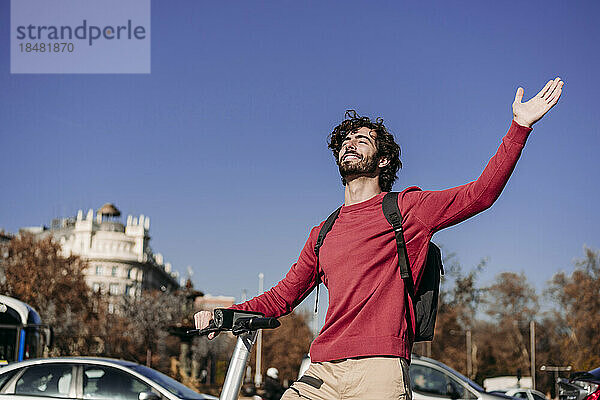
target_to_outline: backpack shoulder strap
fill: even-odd
[[[398,202],[399,192],[389,192],[384,196],[382,204],[383,213],[390,224],[393,228],[397,246],[398,260],[398,265],[400,269],[401,275],[407,285],[409,293],[414,292],[414,285],[409,266],[409,260],[407,255],[406,246],[403,234],[402,223],[402,216],[398,206]]]
[[[318,260],[320,247],[322,246],[324,239],[327,234],[331,229],[341,210],[341,206],[336,210],[329,216],[320,230],[314,250]]]
[[[314,312],[317,313],[318,309],[319,285],[320,285],[319,276],[319,255],[320,249],[327,234],[331,229],[341,210],[341,206],[331,214],[327,219],[321,228],[318,235],[317,241],[315,245],[314,250],[316,256],[315,273],[316,285],[315,308]]]

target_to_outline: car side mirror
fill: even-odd
[[[459,395],[458,391],[455,386],[452,382],[448,382],[446,386],[446,391],[448,396],[453,400],[459,399],[460,397],[460,393]]]
[[[140,392],[138,396],[138,400],[161,400],[161,396],[153,392],[149,391],[143,391],[145,392]]]

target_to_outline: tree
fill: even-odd
[[[52,351],[54,355],[69,354],[67,355],[87,354],[94,344],[90,330],[95,318],[92,308],[91,293],[84,279],[84,272],[87,265],[82,259],[76,256],[64,257],[61,253],[61,246],[50,237],[39,239],[30,234],[21,234],[10,240],[2,254],[3,279],[0,283],[0,290],[7,295],[17,298],[29,304],[39,312],[42,320],[53,328],[54,340]]]
[[[600,349],[600,294],[600,251],[584,247],[584,258],[575,261],[575,269],[569,277],[563,272],[555,274],[551,282],[549,293],[557,303],[560,311],[556,311],[556,317],[563,322],[567,329],[562,337],[563,354],[564,358],[562,362],[571,364],[577,370],[588,370],[600,366],[600,355],[597,350]]]
[[[484,351],[492,352],[497,374],[516,375],[516,366],[523,366],[521,370],[530,370],[529,341],[529,324],[534,318],[539,308],[538,297],[534,288],[530,286],[525,275],[512,272],[503,272],[496,277],[496,282],[487,288],[486,298],[487,308],[486,313],[495,320],[495,326],[488,325]]]
[[[296,380],[302,359],[308,353],[312,339],[312,335],[308,321],[310,317],[309,312],[298,312],[296,311],[279,319],[281,326],[273,330],[263,330],[262,364],[262,375],[264,376],[268,367],[274,367],[278,369],[279,373],[279,378],[282,382],[286,380],[290,382]],[[254,350],[249,365],[255,365],[256,353]]]
[[[431,345],[431,356],[460,371],[467,373],[467,351],[471,351],[470,356],[473,368],[471,372],[472,377],[476,375],[478,370],[477,347],[473,339],[472,348],[467,350],[465,337],[467,329],[473,331],[476,321],[476,314],[482,299],[482,290],[477,287],[477,278],[485,266],[487,261],[483,258],[476,267],[465,273],[452,252],[444,258],[446,274],[442,279],[434,340]],[[415,346],[415,352],[419,354],[425,354],[422,344]]]

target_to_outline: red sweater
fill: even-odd
[[[397,252],[394,234],[382,211],[382,199],[385,192],[363,202],[342,207],[338,218],[328,234],[320,251],[321,278],[329,291],[329,305],[324,325],[310,349],[311,361],[318,362],[363,356],[388,355],[410,358],[415,326],[407,326],[406,311],[412,312],[412,307],[405,307],[404,285],[397,263]],[[442,191],[424,191],[416,187],[407,188],[399,196],[399,207],[403,216],[403,227],[413,279],[418,284],[427,253],[428,243],[435,232],[460,222],[490,207],[500,194],[514,168],[531,129],[520,126],[513,122],[498,150],[477,180],[467,184]],[[267,316],[277,317],[291,312],[316,286],[314,248],[321,225],[312,229],[298,260],[283,279],[267,292],[233,308],[263,312]]]

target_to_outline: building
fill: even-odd
[[[0,230],[0,244],[8,243],[12,238],[12,236],[2,230]]]
[[[210,294],[205,294],[202,296],[195,297],[194,306],[196,310],[206,310],[211,311],[217,308],[228,308],[235,304],[235,298],[231,296],[214,296]]]
[[[3,250],[8,244],[13,237],[13,236],[7,233],[2,230],[0,230],[0,251],[4,251]],[[4,254],[0,254],[0,258],[1,260],[2,256],[7,256]]]
[[[170,263],[164,261],[163,256],[159,253],[154,253],[149,245],[150,239],[149,233],[150,219],[142,214],[138,217],[128,216],[125,225],[120,221],[121,212],[112,204],[106,203],[95,213],[91,208],[84,217],[82,209],[73,217],[53,220],[50,227],[28,227],[20,230],[42,236],[51,235],[61,244],[64,256],[77,255],[87,261],[86,281],[93,290],[108,294],[117,298],[124,296],[137,297],[145,290],[154,290],[171,291],[180,287],[179,273],[173,271]]]

